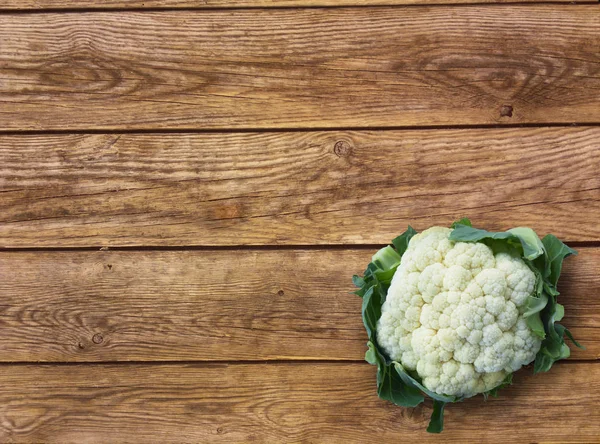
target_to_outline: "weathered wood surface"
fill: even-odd
[[[0,130],[174,129],[386,127],[431,125],[600,122],[600,9],[595,5],[516,6],[484,5],[470,7],[277,9],[64,14],[0,14]]]
[[[378,399],[374,389],[375,368],[365,363],[325,363],[312,365],[283,363],[263,365],[143,365],[0,366],[0,439],[4,442],[147,442],[369,442],[466,442],[597,442],[600,417],[597,401],[600,390],[600,365],[589,363],[564,363],[554,366],[549,373],[533,376],[526,369],[516,376],[514,385],[503,391],[499,398],[484,402],[482,396],[446,407],[445,430],[442,436],[429,435],[424,431],[431,411],[429,404],[413,409],[403,409]]]
[[[187,251],[15,252],[0,254],[0,361],[198,361],[307,359],[316,360],[360,360],[364,357],[366,337],[360,314],[361,299],[352,294],[351,274],[363,271],[373,252],[366,249],[350,250],[231,251]],[[587,348],[584,352],[573,347],[572,359],[600,359],[600,248],[580,248],[580,255],[565,262],[560,299],[567,311],[564,323]]]
[[[600,442],[600,298],[600,126],[600,89],[600,10],[596,4],[569,5],[556,1],[523,0],[519,6],[499,0],[396,0],[0,0],[0,442],[403,442]],[[521,224],[575,243],[581,255],[567,260],[560,287],[566,325],[585,346],[548,373],[532,377],[530,368],[516,374],[515,384],[487,403],[477,398],[447,407],[444,435],[425,434],[432,404],[404,410],[376,398],[375,369],[363,362],[366,336],[349,276],[362,271],[378,244],[387,243],[410,223],[418,230],[466,216],[491,231]],[[102,246],[147,248],[100,251],[88,249]],[[574,122],[580,127],[543,127]],[[482,3],[468,6],[442,6],[453,3]],[[469,129],[438,129],[459,124]]]
[[[600,209],[600,128],[548,128],[351,132],[346,131],[274,133],[37,135],[0,136],[0,247],[99,246],[321,244],[387,243],[410,224],[420,230],[436,224],[448,226],[452,221],[469,215],[478,226],[500,231],[515,226],[530,226],[540,233],[552,232],[565,241],[600,241],[600,226],[596,220]]]
[[[276,7],[362,6],[374,6],[389,5],[393,6],[412,5],[431,5],[433,1],[423,0],[104,0],[100,1],[96,0],[3,0],[0,6],[0,10],[35,10],[74,9],[78,8],[93,9],[137,8],[141,9],[148,8],[191,8],[195,9],[212,8],[234,8],[257,7],[263,8]],[[436,5],[453,4],[496,3],[576,3],[565,0],[434,0]],[[577,4],[594,3],[593,0],[578,0]]]

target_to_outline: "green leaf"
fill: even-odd
[[[562,320],[564,316],[564,306],[560,304],[557,303],[555,307],[554,321],[557,322]]]
[[[374,254],[372,258],[372,263],[376,265],[379,270],[389,270],[399,265],[401,257],[392,246],[386,246]]]
[[[363,296],[362,311],[362,316],[364,325],[370,340],[374,340],[376,329],[377,320],[381,317],[381,305],[379,302],[380,297],[379,292],[374,291],[375,287],[370,287]]]
[[[383,355],[377,349],[372,341],[368,341],[368,350],[365,355],[365,359],[370,363],[378,366],[377,379],[378,396],[382,399],[392,402],[397,405],[408,407],[414,407],[421,403],[424,399],[420,390],[410,385],[404,384],[398,374],[393,367],[393,363],[388,363]]]
[[[369,340],[368,345],[368,349],[365,354],[365,361],[372,365],[377,365],[378,363],[378,359],[376,353],[377,353],[373,345]]]
[[[428,433],[440,433],[443,431],[444,423],[444,408],[446,403],[442,402],[443,401],[434,400],[433,406],[433,410],[427,430]]]
[[[540,350],[536,356],[534,367],[534,373],[544,372],[550,369],[554,362],[566,358],[570,356],[570,350],[563,340],[566,333],[565,327],[559,324],[555,324],[556,304],[554,298],[550,297],[547,307],[543,311],[542,316],[546,333],[546,337],[542,342]]]
[[[450,240],[468,242],[477,242],[487,240],[502,240],[514,247],[520,246],[524,256],[527,260],[532,260],[544,254],[544,246],[534,231],[526,227],[520,227],[509,230],[506,232],[490,232],[464,225],[457,225],[449,236]]]
[[[378,394],[381,399],[390,401],[397,405],[405,407],[414,407],[423,402],[424,398],[419,390],[403,383],[398,374],[392,366],[385,365],[383,366],[384,372],[381,379],[381,383],[378,390]]]
[[[540,313],[546,306],[548,302],[548,296],[543,293],[539,297],[529,296],[526,303],[525,311],[523,316],[526,320],[528,327],[538,336],[543,339],[546,335],[544,325],[541,318]]]
[[[529,296],[526,302],[525,311],[523,315],[524,317],[528,317],[543,310],[546,306],[548,302],[548,296],[542,293],[539,297]]]
[[[567,344],[563,343],[561,347],[561,351],[559,359],[565,359],[569,357],[570,357],[570,349]]]
[[[523,248],[524,256],[527,260],[532,260],[546,253],[545,252],[544,246],[535,231],[527,227],[517,227],[512,229],[507,230],[507,232],[517,236]]]
[[[536,267],[534,263],[538,263],[542,269],[545,267],[543,258],[539,258],[541,262],[536,259],[536,261],[525,261],[526,263],[534,273],[536,277],[536,283],[534,289],[534,293],[535,297],[541,297],[544,287],[544,281],[542,271],[540,271],[540,268]]]
[[[548,371],[552,366],[554,362],[554,359],[546,354],[540,351],[536,356],[534,364],[534,374]]]
[[[402,256],[408,247],[409,242],[412,237],[418,233],[409,225],[406,231],[401,235],[392,240],[392,244],[393,244],[398,254]]]
[[[392,278],[395,273],[397,268],[397,264],[393,268],[386,270],[376,271],[374,274],[378,282],[387,284],[391,283]]]
[[[454,229],[455,228],[459,225],[464,225],[469,227],[473,227],[469,218],[463,218],[459,220],[452,223],[450,228]]]
[[[547,280],[544,280],[543,283],[543,288],[546,293],[551,296],[555,297],[559,295],[560,294],[557,290],[554,285],[550,284]]]
[[[583,350],[585,350],[587,349],[575,340],[572,334],[569,330],[565,328],[564,330],[564,334],[579,348]]]
[[[546,337],[545,329],[539,313],[536,313],[526,318],[526,322],[528,327],[532,330],[535,335],[543,339]]]
[[[364,279],[357,275],[354,275],[352,278],[353,283],[355,286],[360,288],[361,287],[365,284]]]
[[[548,304],[541,313],[541,318],[546,332],[546,336],[536,357],[534,368],[534,373],[548,371],[555,361],[570,357],[570,350],[564,339],[565,335],[575,343],[575,345],[580,345],[572,338],[572,334],[563,326],[555,323],[563,318],[564,314],[564,307],[555,301],[559,293],[556,288],[562,268],[562,264],[565,258],[571,255],[577,254],[576,251],[568,247],[553,235],[549,234],[542,239],[546,251],[544,267],[544,291],[550,295]]]
[[[553,235],[548,233],[542,240],[543,243],[547,252],[547,257],[546,262],[548,266],[545,277],[555,288],[556,286],[561,272],[563,260],[570,255],[577,255],[576,251],[570,248]]]

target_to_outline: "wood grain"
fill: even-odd
[[[596,216],[600,211],[600,128],[508,129],[351,132],[346,131],[271,133],[51,135],[0,136],[0,247],[129,246],[191,245],[336,244],[387,243],[410,224],[420,230],[436,224],[448,226],[452,221],[468,215],[479,226],[499,231],[515,226],[530,226],[540,233],[552,232],[566,241],[600,241],[600,228]]]
[[[350,277],[363,271],[373,252],[367,249],[343,250],[238,251],[191,251],[13,252],[0,254],[0,361],[170,361],[277,360],[288,359],[363,360],[366,337],[360,314],[361,299],[348,293],[353,290]],[[565,324],[586,347],[585,351],[573,349],[572,359],[600,359],[600,248],[580,248],[580,255],[566,261],[560,299],[566,308]]]
[[[279,7],[359,6],[404,5],[431,5],[432,1],[424,0],[199,0],[104,0],[100,3],[96,0],[3,0],[0,10],[35,10],[58,9],[70,9],[81,8],[98,10],[120,8],[192,8],[196,9],[211,8],[229,8],[258,7],[262,8]],[[581,4],[594,2],[590,0],[586,1],[569,2],[565,0],[435,0],[435,5],[450,4],[496,3],[576,3]]]
[[[173,129],[383,127],[435,125],[600,122],[600,9],[594,5],[556,5],[551,7],[487,5],[456,9],[452,7],[418,8],[294,9],[183,11],[140,13],[32,14],[0,15],[0,130]]]
[[[431,411],[429,404],[412,409],[404,409],[378,399],[375,390],[375,369],[366,363],[288,364],[261,365],[186,365],[0,366],[0,440],[7,442],[166,442],[373,442],[373,437],[386,442],[439,442],[440,437],[424,432]],[[517,373],[514,385],[502,391],[500,397],[486,402],[480,397],[446,407],[445,429],[442,436],[444,442],[596,442],[600,432],[600,409],[596,408],[600,391],[600,365],[587,363],[558,364],[549,373],[533,376],[530,369]]]

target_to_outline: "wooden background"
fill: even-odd
[[[308,0],[1,0],[0,7],[0,442],[25,442],[428,442],[600,442],[600,95],[600,8],[596,2],[455,0]],[[404,410],[376,398],[375,369],[363,361],[366,338],[360,317],[360,299],[350,294],[352,273],[361,273],[373,252],[411,224],[419,230],[466,216],[488,230],[526,224],[542,234],[553,232],[581,252],[566,262],[560,300],[566,307],[565,323],[587,348],[542,375],[532,377],[530,368],[517,374],[514,385],[486,403],[480,397],[447,407],[444,435],[425,434],[432,404]]]

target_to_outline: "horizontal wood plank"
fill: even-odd
[[[600,122],[600,56],[598,51],[600,10],[596,5],[557,5],[549,7],[486,5],[458,9],[450,7],[396,9],[392,8],[235,10],[65,14],[0,14],[0,130],[133,129],[315,128],[485,124]]]
[[[361,299],[349,293],[353,290],[350,277],[363,271],[373,252],[366,249],[344,250],[183,251],[13,252],[0,254],[0,361],[161,361],[194,360],[202,361],[307,359],[320,360],[360,360],[364,357],[366,337],[360,314]],[[573,347],[572,359],[600,359],[600,248],[580,248],[580,255],[567,260],[560,289],[566,313],[564,323],[587,348],[584,352]]]
[[[0,247],[22,247],[209,245],[282,245],[387,243],[410,224],[419,230],[435,225],[448,226],[452,221],[468,215],[478,226],[492,230],[504,230],[514,226],[530,226],[541,234],[552,232],[565,241],[600,241],[600,226],[595,215],[600,214],[600,127],[564,128],[350,132],[346,131],[270,133],[52,135],[0,136]]]
[[[433,2],[426,0],[200,0],[104,0],[100,3],[96,0],[3,0],[0,10],[24,10],[75,9],[79,8],[94,9],[134,8],[138,9],[151,8],[192,8],[196,9],[211,8],[234,8],[257,7],[263,8],[276,7],[362,6],[429,5]],[[435,5],[454,4],[493,3],[576,3],[580,4],[593,3],[593,0],[587,0],[572,2],[565,0],[435,0]]]
[[[366,363],[260,365],[188,365],[0,366],[0,439],[4,442],[178,442],[373,442],[374,437],[383,442],[450,442],[595,442],[600,434],[600,409],[596,408],[600,387],[600,363],[574,363],[557,365],[549,373],[532,376],[531,370],[519,372],[512,386],[502,391],[499,398],[486,401],[479,397],[446,406],[445,429],[441,436],[427,434],[425,430],[431,410],[430,403],[411,409],[400,408],[377,398],[375,387],[375,369]]]

